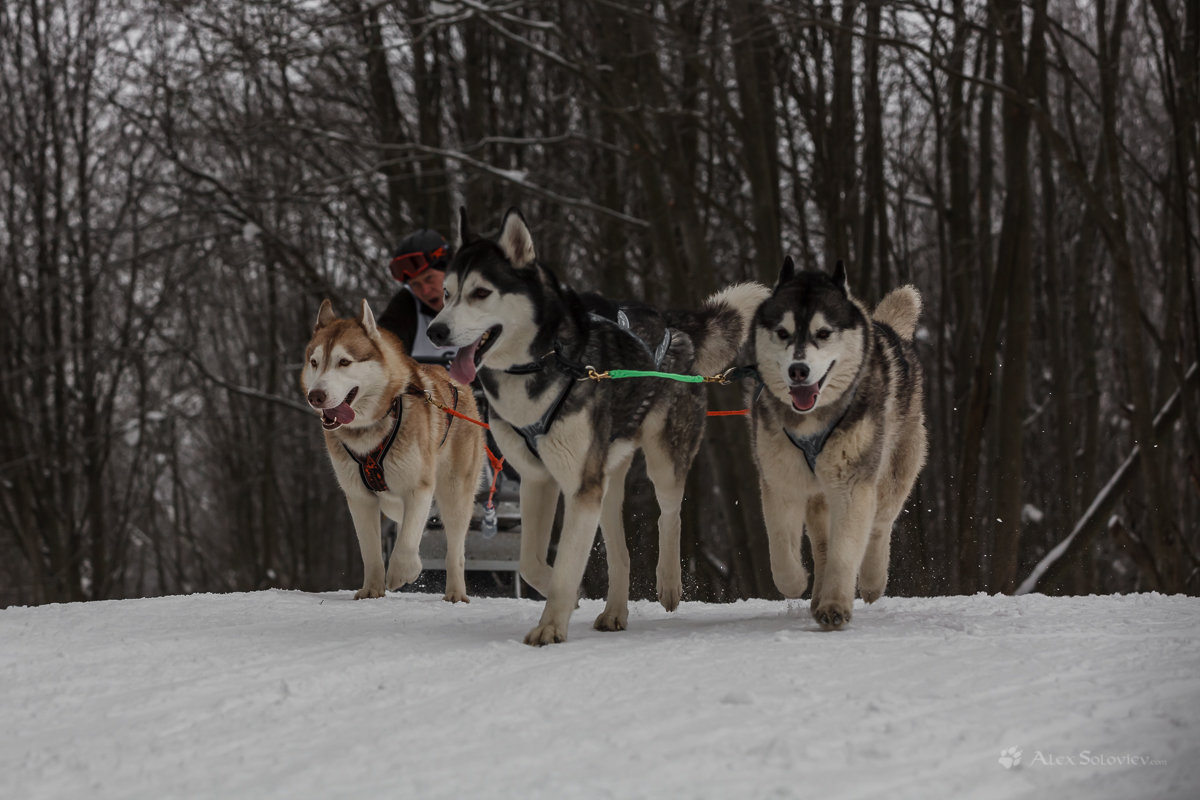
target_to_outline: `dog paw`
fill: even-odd
[[[864,588],[860,588],[860,595],[864,602],[869,604],[873,603],[885,594],[883,588]]]
[[[813,607],[812,614],[815,620],[826,630],[839,630],[851,621],[852,611],[849,605],[830,601],[822,603]]]
[[[451,603],[457,603],[461,602],[469,604],[470,600],[465,591],[461,590],[447,590],[443,597],[443,601]]]
[[[356,592],[354,598],[355,600],[381,598],[385,596],[385,591],[381,588],[365,586]]]
[[[656,589],[657,593],[657,598],[666,611],[671,612],[676,610],[681,600],[682,594],[682,587],[681,580],[664,580],[660,579],[657,583]]]
[[[565,642],[567,638],[565,626],[561,627],[552,623],[536,625],[525,637],[523,643],[533,646],[542,646]]]
[[[596,619],[593,625],[594,629],[599,631],[612,632],[625,630],[627,626],[628,613],[627,609],[615,610],[606,609]]]
[[[405,585],[413,582],[420,576],[423,566],[419,557],[407,558],[394,554],[388,567],[386,584],[389,590],[397,590]]]
[[[774,582],[776,587],[785,598],[790,599],[797,599],[801,598],[807,588],[807,575],[790,581],[783,579],[779,576],[774,576]]]

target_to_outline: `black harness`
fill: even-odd
[[[361,457],[355,453],[343,442],[344,449],[358,465],[361,479],[368,490],[375,492],[384,492],[388,491],[383,469],[383,463],[395,440],[401,424],[403,415],[403,408],[398,395],[393,401],[389,409],[389,415],[394,416],[395,420],[390,432],[380,444],[365,455]]]
[[[563,353],[561,342],[556,341],[552,350],[538,361],[510,366],[503,372],[514,375],[526,375],[544,371],[548,360],[553,357],[552,365],[570,379],[539,420],[525,426],[512,426],[521,437],[531,453],[540,460],[537,438],[545,435],[559,414],[574,385],[580,380],[589,377],[589,367],[567,358]],[[652,350],[646,342],[632,330],[628,317],[623,309],[618,306],[616,320],[595,312],[588,312],[588,320],[615,326],[638,342],[654,362],[655,370],[660,367],[668,351],[673,338],[670,328],[664,327],[664,336],[656,349]]]
[[[783,427],[783,431],[794,446],[801,451],[811,471],[815,474],[815,467],[817,459],[831,435],[848,414],[856,395],[857,387],[856,385],[848,403],[840,415],[825,429],[809,436],[802,437],[794,433],[786,427]]]
[[[379,445],[364,456],[357,455],[343,442],[344,449],[358,465],[360,476],[364,485],[368,490],[379,493],[388,491],[383,466],[384,462],[394,443],[402,423],[403,407],[399,394],[391,404],[388,414],[394,416],[395,420],[390,432]],[[442,439],[439,443],[439,448],[446,442],[454,417],[447,414],[448,422]],[[456,411],[459,398],[459,393],[457,387],[450,383],[453,396],[453,407]],[[411,388],[405,392],[411,394],[415,391]],[[424,393],[416,390],[417,395]]]

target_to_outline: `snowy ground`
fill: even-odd
[[[601,634],[589,628],[602,603],[584,600],[565,644],[536,650],[519,642],[541,612],[535,600],[476,599],[468,606],[449,607],[434,595],[402,594],[353,603],[350,591],[320,595],[267,591],[0,610],[0,797],[5,798],[564,798],[1196,798],[1200,788],[1200,600],[1152,595],[1055,599],[1042,596],[894,599],[858,610],[848,631],[821,634],[798,606],[761,600],[721,606],[685,602],[673,616],[647,601],[633,604],[628,632]],[[1000,763],[1007,748],[1020,749],[1019,766]]]

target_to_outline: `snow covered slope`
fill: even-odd
[[[7,798],[518,798],[1200,798],[1200,599],[1161,596],[886,599],[857,613],[846,632],[820,633],[799,604],[753,601],[721,606],[685,602],[673,616],[647,601],[632,605],[628,632],[603,634],[589,628],[602,603],[584,600],[565,644],[536,650],[519,642],[540,615],[540,602],[479,598],[454,608],[433,595],[403,594],[354,603],[350,592],[318,594],[267,591],[0,610],[0,797]]]

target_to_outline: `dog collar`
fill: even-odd
[[[513,365],[503,370],[506,374],[519,375],[527,375],[545,371],[548,359],[554,358],[551,364],[564,374],[574,379],[587,378],[588,370],[586,366],[570,359],[564,355],[562,341],[556,340],[551,350],[537,360],[520,364]]]
[[[375,448],[364,456],[360,456],[355,453],[343,442],[343,447],[359,466],[360,476],[364,485],[368,490],[378,493],[388,491],[383,468],[384,461],[394,442],[401,424],[403,413],[403,408],[398,395],[393,401],[388,413],[394,416],[395,420],[389,435]]]
[[[826,428],[818,433],[803,437],[796,434],[785,426],[782,430],[794,446],[801,451],[811,471],[815,474],[815,467],[817,459],[832,433],[845,418],[854,402],[857,388],[856,386],[845,408],[835,421]]]

